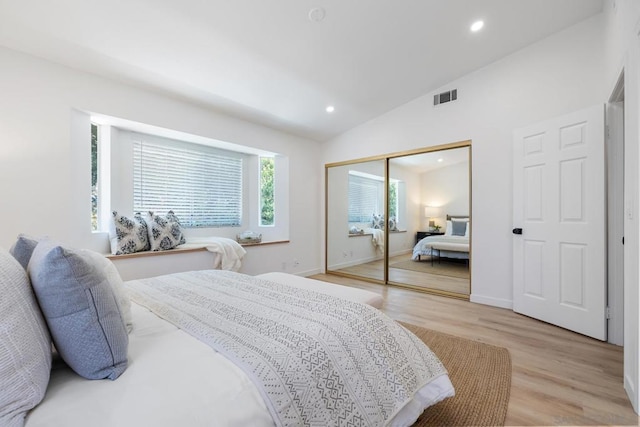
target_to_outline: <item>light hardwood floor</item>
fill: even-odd
[[[405,261],[411,259],[411,254],[391,257],[389,261],[389,281],[393,282],[406,284],[419,287],[450,292],[468,296],[470,293],[470,281],[469,279],[419,272],[398,268],[392,268],[391,265],[397,262]],[[384,276],[384,264],[383,260],[379,260],[343,268],[336,271],[374,279],[382,280]]]
[[[321,274],[312,278],[369,290],[381,294],[385,300],[383,311],[394,319],[458,336],[508,348],[512,359],[512,384],[506,424],[511,426],[586,425],[638,425],[638,417],[634,412],[623,388],[623,353],[621,347],[605,343],[517,314],[512,311],[458,300],[331,275]]]

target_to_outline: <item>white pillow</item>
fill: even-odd
[[[77,251],[90,260],[92,264],[104,274],[113,289],[118,304],[120,308],[123,320],[129,333],[132,331],[133,324],[131,310],[131,303],[121,278],[117,269],[113,263],[102,254],[89,250],[83,250],[85,249]]]
[[[447,220],[446,222],[446,226],[444,235],[447,236],[451,236],[452,234],[452,222],[451,220]]]
[[[471,222],[467,221],[467,224],[465,232],[465,237],[467,237],[468,238],[470,234],[470,223]]]
[[[14,427],[23,426],[26,412],[34,407],[43,399],[49,380],[51,365],[51,339],[43,316],[38,305],[26,272],[15,258],[6,251],[0,249],[0,322],[3,326],[0,330],[0,425]]]

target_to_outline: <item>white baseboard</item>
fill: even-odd
[[[412,253],[412,249],[403,249],[405,250],[401,250],[393,252],[389,254],[389,257],[391,257]]]
[[[336,264],[331,267],[332,270],[338,270],[340,269],[349,267],[359,265],[378,260],[381,260],[381,258],[373,257],[369,258],[367,258],[349,261],[342,263]]]
[[[306,277],[318,274],[322,274],[324,271],[323,269],[312,269],[314,270],[310,270],[302,272],[290,273],[299,276]]]
[[[513,301],[511,300],[499,298],[491,297],[484,296],[472,293],[470,297],[470,301],[476,303],[503,308],[509,309],[513,309]]]
[[[634,410],[638,415],[640,407],[639,400],[640,400],[635,388],[633,382],[628,375],[624,375],[624,388],[631,403]]]

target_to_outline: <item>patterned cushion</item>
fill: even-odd
[[[26,273],[17,260],[5,250],[0,250],[0,330],[0,426],[23,426],[26,412],[36,406],[43,398],[48,385],[51,365],[51,341],[46,324],[38,306]]]
[[[373,214],[372,224],[372,228],[377,229],[384,229],[385,225],[384,215],[378,214]]]
[[[165,217],[157,215],[150,211],[146,219],[148,225],[150,246],[152,251],[168,250],[186,242],[180,222],[173,211],[169,211]]]
[[[35,248],[38,242],[38,240],[23,234],[20,234],[17,240],[14,244],[10,249],[10,253],[15,257],[25,270],[27,269],[28,263]]]
[[[86,379],[116,379],[127,368],[127,358],[128,336],[113,289],[103,271],[95,266],[86,253],[65,248],[52,241],[42,241],[37,246],[33,253],[28,269],[34,291],[50,330],[56,348],[63,360],[77,373]]]
[[[389,231],[398,231],[397,225],[397,221],[394,215],[389,218]]]
[[[113,255],[119,255],[133,253],[142,251],[146,251],[150,249],[148,228],[146,223],[140,213],[136,213],[132,219],[119,214],[115,211],[112,212],[113,217],[111,233],[111,250]]]

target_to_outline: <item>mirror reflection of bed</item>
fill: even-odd
[[[441,149],[395,156],[389,158],[336,165],[327,168],[327,272],[368,279],[379,282],[431,291],[454,297],[468,298],[470,294],[470,144],[447,146]],[[368,205],[358,198],[358,185],[366,187],[368,179],[378,182],[381,189],[385,174],[385,159],[387,163],[390,193],[379,195],[373,205]],[[388,212],[388,220],[384,218],[384,212]],[[388,203],[388,211],[383,204]]]
[[[400,255],[390,258],[389,267],[389,279],[418,286],[428,286],[434,289],[465,295],[469,294],[470,271],[469,266],[469,240],[470,228],[468,215],[446,215],[446,226],[440,231],[418,233],[417,242],[410,256]]]

